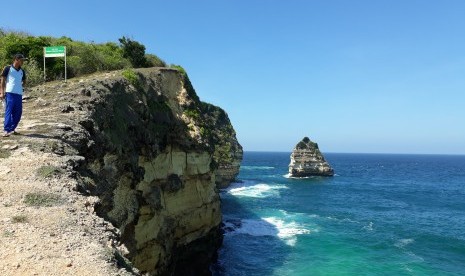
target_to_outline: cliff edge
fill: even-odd
[[[200,101],[186,75],[178,70],[163,68],[150,68],[98,74],[62,83],[50,83],[33,88],[27,97],[24,108],[25,117],[19,130],[22,135],[3,140],[1,177],[9,182],[0,194],[8,202],[6,213],[13,215],[0,230],[13,231],[15,225],[13,221],[14,207],[18,206],[28,213],[39,212],[37,216],[50,217],[60,209],[64,220],[76,221],[76,225],[69,224],[69,236],[78,248],[86,248],[93,242],[97,257],[88,259],[102,259],[104,264],[89,265],[78,256],[72,246],[61,240],[68,248],[64,264],[53,270],[48,256],[30,263],[13,264],[1,271],[3,275],[9,275],[11,269],[33,272],[41,265],[45,268],[39,271],[53,275],[115,275],[119,273],[161,275],[209,275],[209,266],[222,242],[220,201],[217,187],[229,184],[237,175],[243,149],[237,141],[234,130],[226,113],[218,107]],[[29,205],[27,183],[32,181],[38,193],[57,199],[51,206]],[[18,173],[14,168],[20,157],[30,162],[31,170],[24,175],[31,175],[22,183],[17,182],[13,175]],[[47,237],[56,237],[40,221],[32,219],[20,225],[41,229]],[[25,235],[4,237],[10,244],[21,242]],[[0,254],[2,258],[18,258],[5,248]],[[45,167],[49,168],[50,172],[43,180],[38,172]],[[36,157],[47,161],[34,165]],[[84,237],[85,245],[73,233]],[[16,185],[20,192],[15,195],[13,190]]]

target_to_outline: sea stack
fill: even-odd
[[[323,176],[334,176],[334,171],[324,157],[318,148],[318,144],[311,141],[308,137],[304,137],[303,140],[298,143],[294,149],[290,157],[291,161],[289,167],[289,175],[292,177]]]

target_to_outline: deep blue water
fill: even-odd
[[[236,183],[221,192],[225,229],[224,245],[220,251],[219,262],[214,268],[214,275],[465,275],[465,156],[354,154],[325,154],[326,158],[334,168],[337,175],[330,178],[286,179],[290,153],[246,152],[239,177],[242,183]]]

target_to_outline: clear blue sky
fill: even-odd
[[[223,107],[228,113],[235,127],[240,141],[246,150],[290,151],[304,135],[319,143],[322,150],[328,152],[442,153],[465,154],[465,1],[383,0],[348,1],[314,0],[269,0],[99,1],[29,1],[20,2],[20,9],[4,6],[0,26],[39,35],[68,36],[78,40],[101,42],[115,41],[124,34],[147,45],[147,51],[156,54],[169,63],[180,64],[185,67],[201,99]]]

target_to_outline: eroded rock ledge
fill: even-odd
[[[60,86],[60,107],[57,112],[67,113],[59,127],[52,133],[57,139],[55,143],[46,149],[58,154],[75,156],[73,163],[81,192],[100,197],[96,212],[119,229],[121,242],[127,250],[123,253],[139,271],[157,275],[209,275],[209,266],[222,242],[220,201],[217,187],[225,187],[237,176],[242,155],[242,148],[236,138],[235,132],[226,113],[220,108],[200,101],[186,75],[174,69],[160,68],[151,68],[101,74]],[[40,94],[42,87],[36,87],[31,95],[46,97]]]

